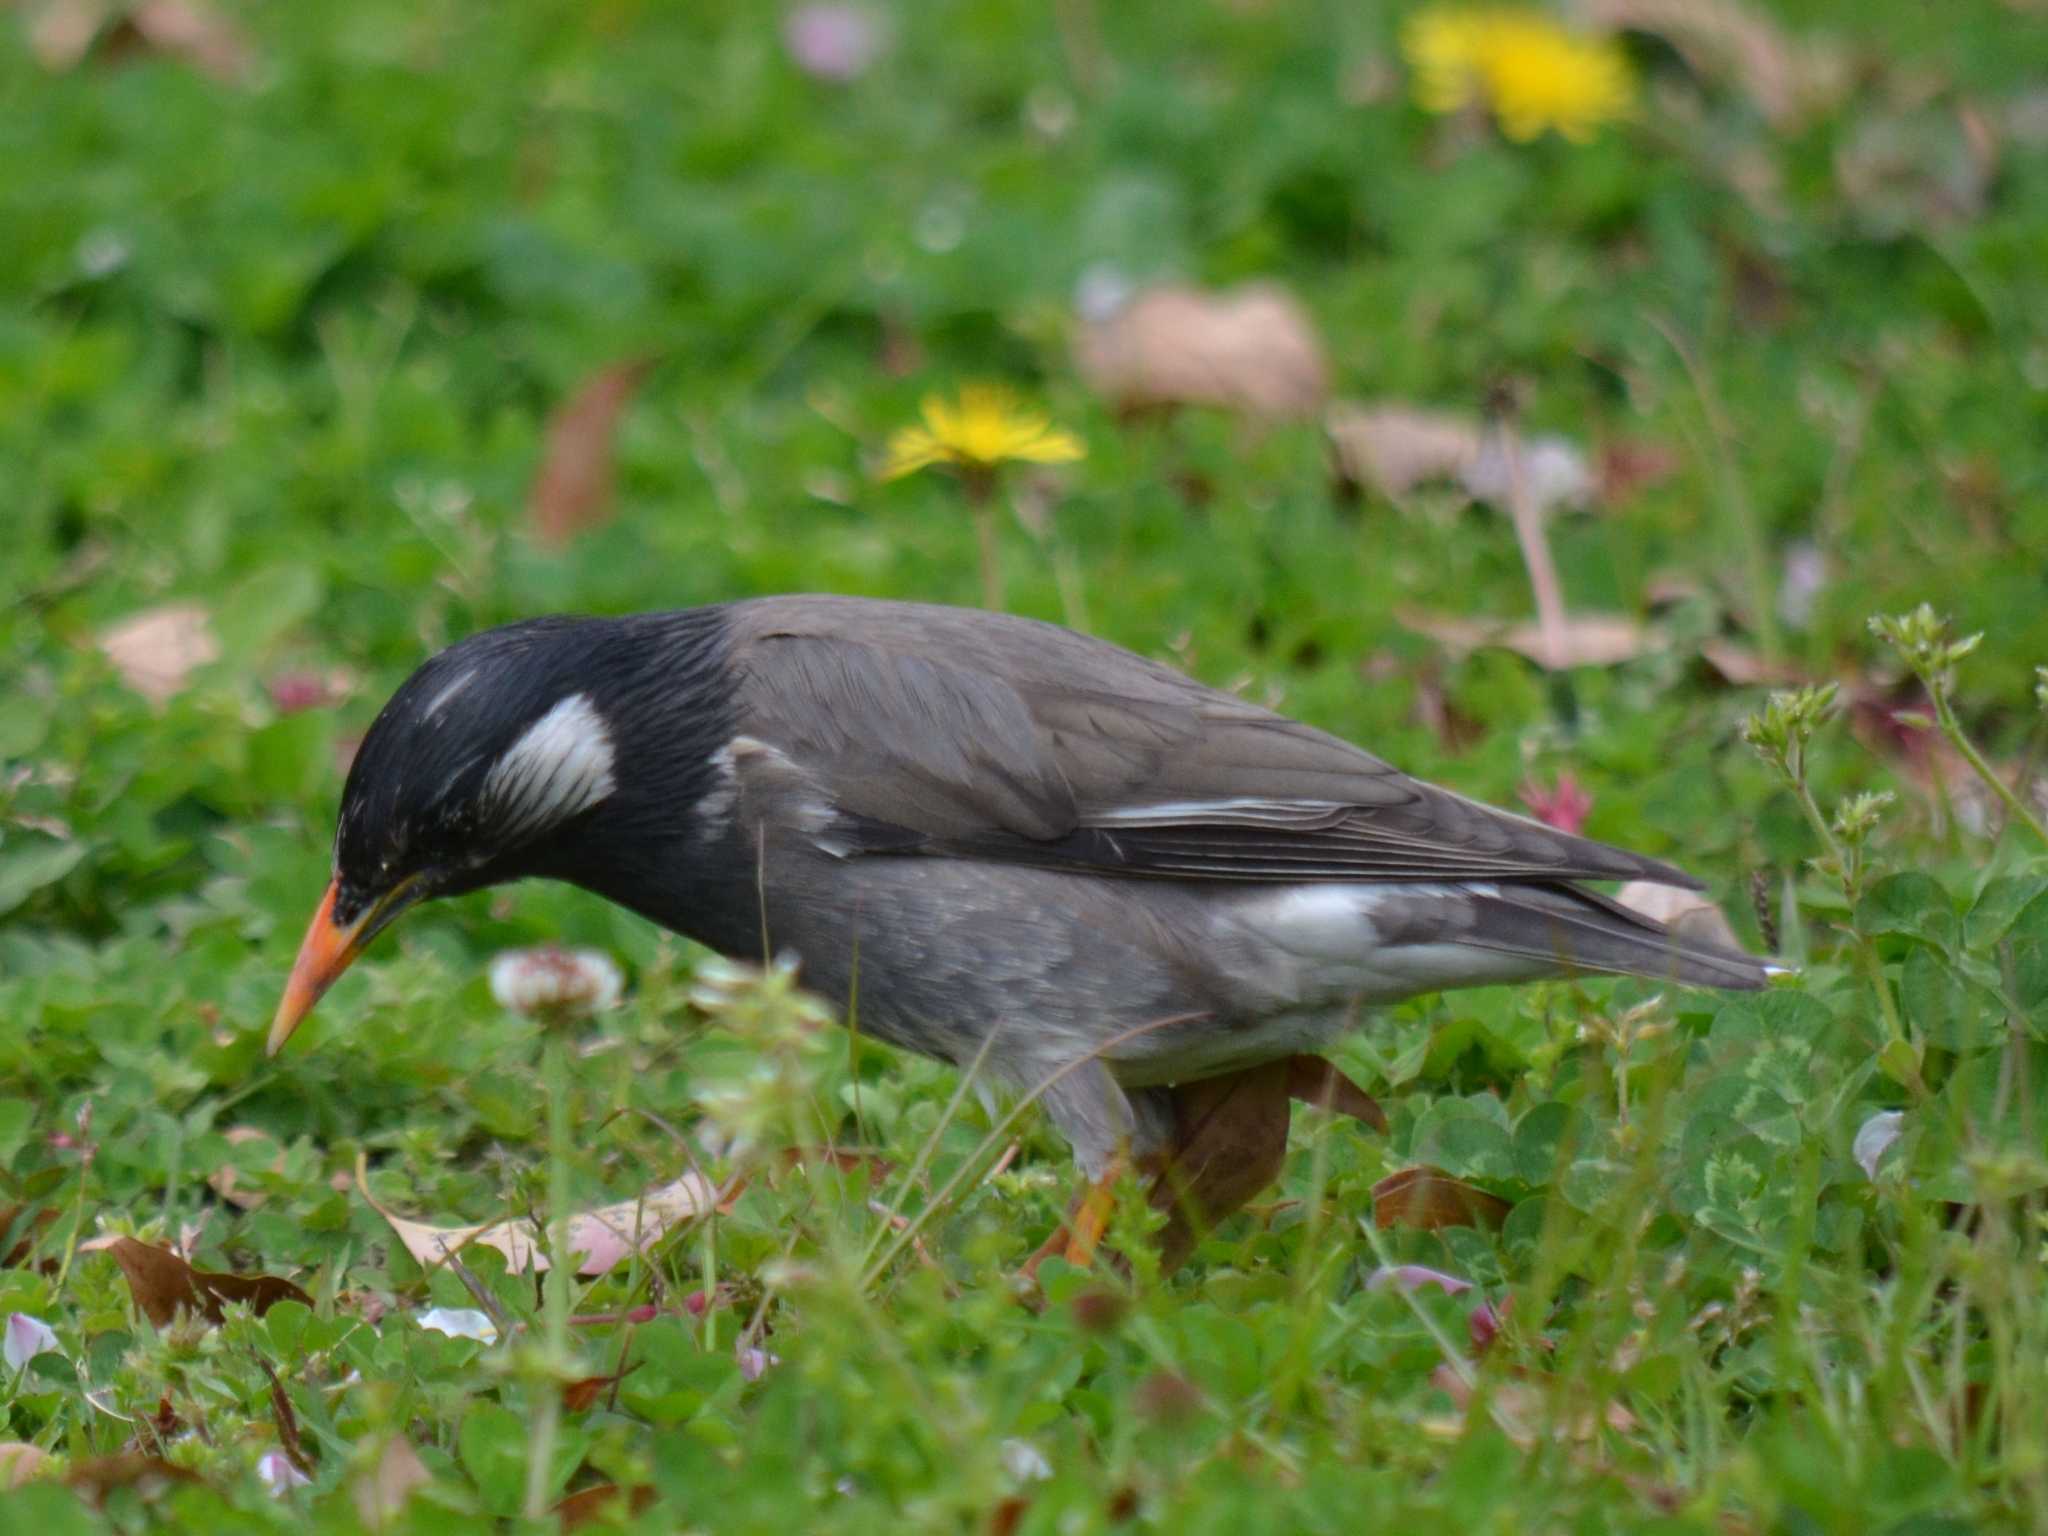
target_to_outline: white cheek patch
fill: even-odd
[[[613,745],[607,724],[584,694],[566,696],[521,735],[488,772],[481,793],[510,835],[530,835],[572,817],[609,797],[615,789]]]

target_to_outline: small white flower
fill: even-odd
[[[850,81],[865,73],[884,49],[887,39],[876,16],[864,7],[845,3],[815,3],[801,6],[784,17],[783,44],[793,62],[808,75],[834,83]]]
[[[311,1480],[295,1466],[282,1451],[273,1449],[260,1456],[256,1465],[256,1475],[273,1497],[282,1498],[295,1488],[309,1485]]]
[[[416,1320],[422,1328],[452,1337],[472,1339],[489,1344],[498,1339],[498,1329],[488,1315],[478,1310],[435,1307],[418,1314]]]
[[[1005,1469],[1014,1480],[1020,1483],[1049,1480],[1054,1475],[1051,1465],[1041,1450],[1029,1440],[1014,1437],[1006,1439],[1001,1443],[1000,1452]]]
[[[10,1315],[6,1324],[3,1353],[6,1365],[11,1372],[19,1372],[36,1356],[43,1353],[61,1353],[59,1342],[53,1330],[41,1320],[16,1311]]]
[[[749,1382],[758,1381],[769,1369],[782,1363],[780,1357],[769,1351],[755,1347],[741,1347],[736,1350],[736,1360],[743,1379]]]
[[[1393,1289],[1407,1295],[1430,1286],[1436,1286],[1449,1295],[1456,1295],[1472,1288],[1472,1282],[1419,1264],[1377,1267],[1367,1279],[1366,1288],[1370,1291]]]
[[[571,950],[547,946],[503,952],[494,957],[488,970],[492,997],[504,1008],[521,1014],[558,1013],[580,1016],[607,1011],[618,1004],[624,982],[618,966],[606,953],[588,949]]]
[[[1901,1135],[1904,1117],[1902,1111],[1883,1111],[1873,1115],[1864,1122],[1857,1132],[1852,1145],[1852,1156],[1874,1182],[1884,1155]]]

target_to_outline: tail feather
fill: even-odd
[[[1746,990],[1758,989],[1783,968],[1770,961],[1733,948],[1676,933],[1669,926],[1631,910],[1598,893],[1571,886],[1499,886],[1473,892],[1470,928],[1458,936],[1463,944],[1553,964],[1561,971],[1587,971],[1636,976],[1696,986]]]

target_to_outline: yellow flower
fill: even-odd
[[[964,385],[954,403],[933,394],[921,402],[921,424],[904,427],[891,436],[879,478],[890,481],[935,464],[952,466],[972,473],[987,474],[1006,461],[1059,463],[1080,460],[1086,452],[1076,436],[1053,426],[1046,415],[1023,407],[1012,390],[998,384]]]
[[[1633,104],[1634,82],[1624,53],[1610,38],[1572,32],[1539,10],[1508,7],[1473,8],[1436,6],[1417,13],[1403,30],[1402,45],[1415,71],[1414,92],[1418,103],[1432,112],[1449,113],[1480,102],[1494,114],[1507,137],[1526,143],[1551,128],[1573,142],[1587,142],[1602,124],[1622,118]]]

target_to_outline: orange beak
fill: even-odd
[[[307,930],[268,1035],[265,1054],[275,1056],[327,989],[345,972],[369,942],[400,911],[418,897],[417,891],[409,880],[392,889],[347,925],[338,925],[333,916],[339,884],[331,881]]]

